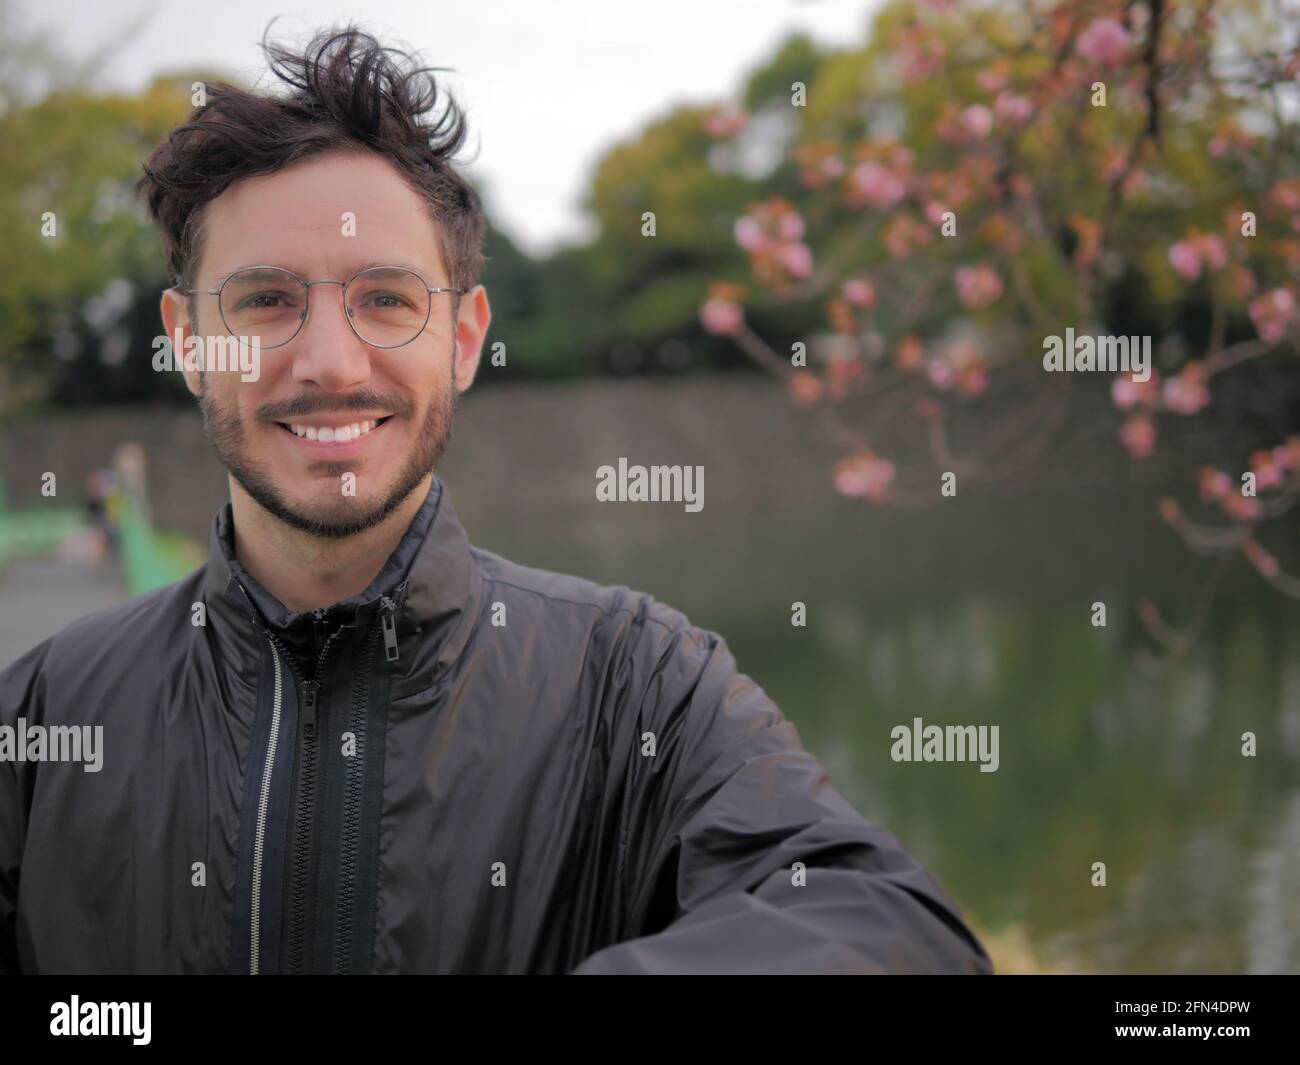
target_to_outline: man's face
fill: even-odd
[[[213,448],[234,479],[260,506],[291,526],[321,537],[345,537],[375,525],[398,507],[434,468],[450,435],[456,395],[472,382],[487,323],[487,304],[481,286],[462,299],[461,324],[453,320],[453,293],[434,293],[428,323],[414,341],[397,348],[372,348],[345,321],[341,285],[312,285],[309,317],[292,341],[260,353],[260,378],[244,382],[236,371],[211,370],[186,376],[199,401]],[[194,287],[217,288],[229,272],[251,265],[281,265],[305,279],[350,279],[364,263],[403,264],[415,269],[432,288],[452,284],[438,249],[437,233],[423,201],[387,162],[375,155],[335,153],[310,159],[277,172],[239,181],[208,205],[204,226],[206,237]],[[201,337],[226,334],[215,295],[199,294],[193,332]],[[182,300],[169,294],[162,309],[169,334],[188,320]],[[324,440],[342,427],[344,440]]]

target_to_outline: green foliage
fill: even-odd
[[[765,200],[784,199],[801,215],[820,280],[805,307],[772,318],[814,328],[839,280],[858,273],[880,278],[884,287],[878,325],[902,324],[908,293],[930,292],[922,317],[908,326],[922,336],[940,332],[964,312],[950,281],[958,265],[996,261],[1008,291],[986,314],[1014,321],[1034,311],[1068,320],[1125,313],[1173,326],[1187,322],[1189,300],[1226,299],[1221,278],[1207,289],[1188,286],[1169,265],[1168,247],[1192,230],[1215,232],[1233,205],[1261,203],[1287,167],[1294,134],[1268,104],[1197,85],[1190,52],[1169,63],[1161,85],[1163,114],[1157,151],[1138,160],[1147,184],[1117,200],[1106,162],[1138,142],[1147,121],[1144,74],[1136,62],[1110,76],[1110,107],[1091,108],[1080,83],[1061,81],[1062,49],[1043,35],[1051,20],[1031,5],[969,1],[946,15],[897,0],[881,9],[860,46],[829,52],[801,33],[787,38],[736,87],[750,127],[734,136],[715,136],[706,126],[714,107],[696,101],[675,107],[608,151],[595,167],[583,203],[595,224],[595,238],[536,261],[490,228],[486,277],[494,318],[488,341],[507,344],[506,376],[600,373],[616,343],[653,346],[671,337],[686,343],[706,365],[728,346],[703,332],[698,312],[714,279],[745,283],[750,321],[757,323],[773,303],[735,239],[735,222]],[[0,412],[47,395],[64,403],[184,397],[175,380],[148,371],[149,340],[157,333],[157,291],[167,284],[157,236],[130,195],[142,158],[188,115],[191,85],[210,71],[162,76],[138,96],[103,95],[86,86],[94,70],[67,63],[50,40],[0,42],[0,130],[8,159],[0,175],[0,221],[9,237],[0,247]],[[799,152],[821,144],[849,169],[893,138],[910,152],[912,181],[906,200],[881,212],[844,201],[846,175],[817,190],[806,183]],[[942,131],[964,107],[992,106],[995,95],[980,79],[996,63],[1015,92],[1066,86],[1041,99],[1021,135],[1006,139],[1000,118],[989,144],[956,147]],[[941,206],[946,189],[927,190],[922,180],[974,184],[954,240],[937,240],[903,258],[890,251],[886,226],[904,215],[933,230],[923,211],[927,195]],[[1081,283],[1076,261],[1079,219],[1104,225],[1108,270],[1096,285]],[[1253,107],[1258,149],[1214,157],[1207,145],[1230,118]],[[1264,7],[1246,2],[1222,30],[1243,48],[1268,44]],[[1263,289],[1286,277],[1285,248],[1271,250],[1261,239],[1253,269]],[[908,78],[909,52],[918,42],[942,53],[931,75]],[[1009,253],[985,225],[1012,217],[1024,239]],[[128,307],[87,316],[121,280],[130,284]],[[41,214],[56,212],[59,237],[41,236]],[[1006,193],[1012,179],[1030,189],[1029,208]],[[33,100],[36,68],[46,69],[51,90]],[[1168,31],[1194,40],[1181,7]],[[806,107],[790,106],[793,82],[807,85]],[[1239,305],[1229,314],[1230,331],[1250,328]],[[1157,304],[1139,309],[1125,295],[1137,288]],[[654,212],[656,235],[643,235],[644,213]],[[982,155],[993,169],[962,171]],[[72,83],[58,71],[79,69]]]
[[[100,399],[108,398],[98,386],[122,375],[120,366],[106,366],[98,358],[98,344],[130,307],[91,323],[86,310],[115,280],[130,285],[130,305],[143,301],[156,311],[158,290],[166,285],[157,236],[132,193],[142,158],[189,112],[189,81],[160,78],[139,96],[101,95],[78,89],[56,92],[36,104],[0,115],[0,138],[9,148],[7,164],[0,172],[0,224],[11,238],[0,245],[0,267],[6,282],[0,289],[0,416],[6,405],[29,401],[75,377]],[[51,355],[52,340],[62,333],[81,353],[61,366]],[[141,362],[140,337],[130,337],[128,370]],[[43,215],[53,213],[54,236],[43,235]],[[156,378],[143,357],[143,373]]]

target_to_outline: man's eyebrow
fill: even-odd
[[[426,279],[432,275],[428,268],[402,261],[382,260],[373,260],[356,264],[348,275],[335,279],[345,281],[359,272],[376,267],[391,267],[409,270]],[[218,287],[231,276],[242,271],[263,267],[277,267],[288,270],[302,277],[306,277],[306,272],[280,263],[270,263],[258,262],[238,266],[216,278],[214,287]]]

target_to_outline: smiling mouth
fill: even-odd
[[[276,422],[282,429],[299,438],[322,443],[347,443],[365,436],[372,432],[390,419],[391,415],[375,419],[361,420],[353,423],[335,426],[319,426],[302,423]]]

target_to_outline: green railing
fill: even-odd
[[[84,515],[76,509],[44,507],[20,513],[8,512],[0,504],[0,569],[13,559],[44,554],[54,549],[62,538],[83,529],[85,525]]]
[[[117,523],[125,583],[129,594],[135,596],[183,578],[204,562],[205,554],[194,542],[181,535],[155,529],[127,493],[118,491],[108,502],[109,511]],[[86,513],[78,508],[38,506],[22,511],[12,511],[6,507],[3,483],[0,483],[0,570],[11,561],[43,555],[53,551],[64,537],[86,532],[87,527]]]
[[[157,530],[147,521],[127,495],[121,493],[116,500],[119,504],[116,513],[120,535],[120,543],[128,590],[131,595],[137,595],[182,579],[203,563],[207,555],[191,540],[178,534]]]

